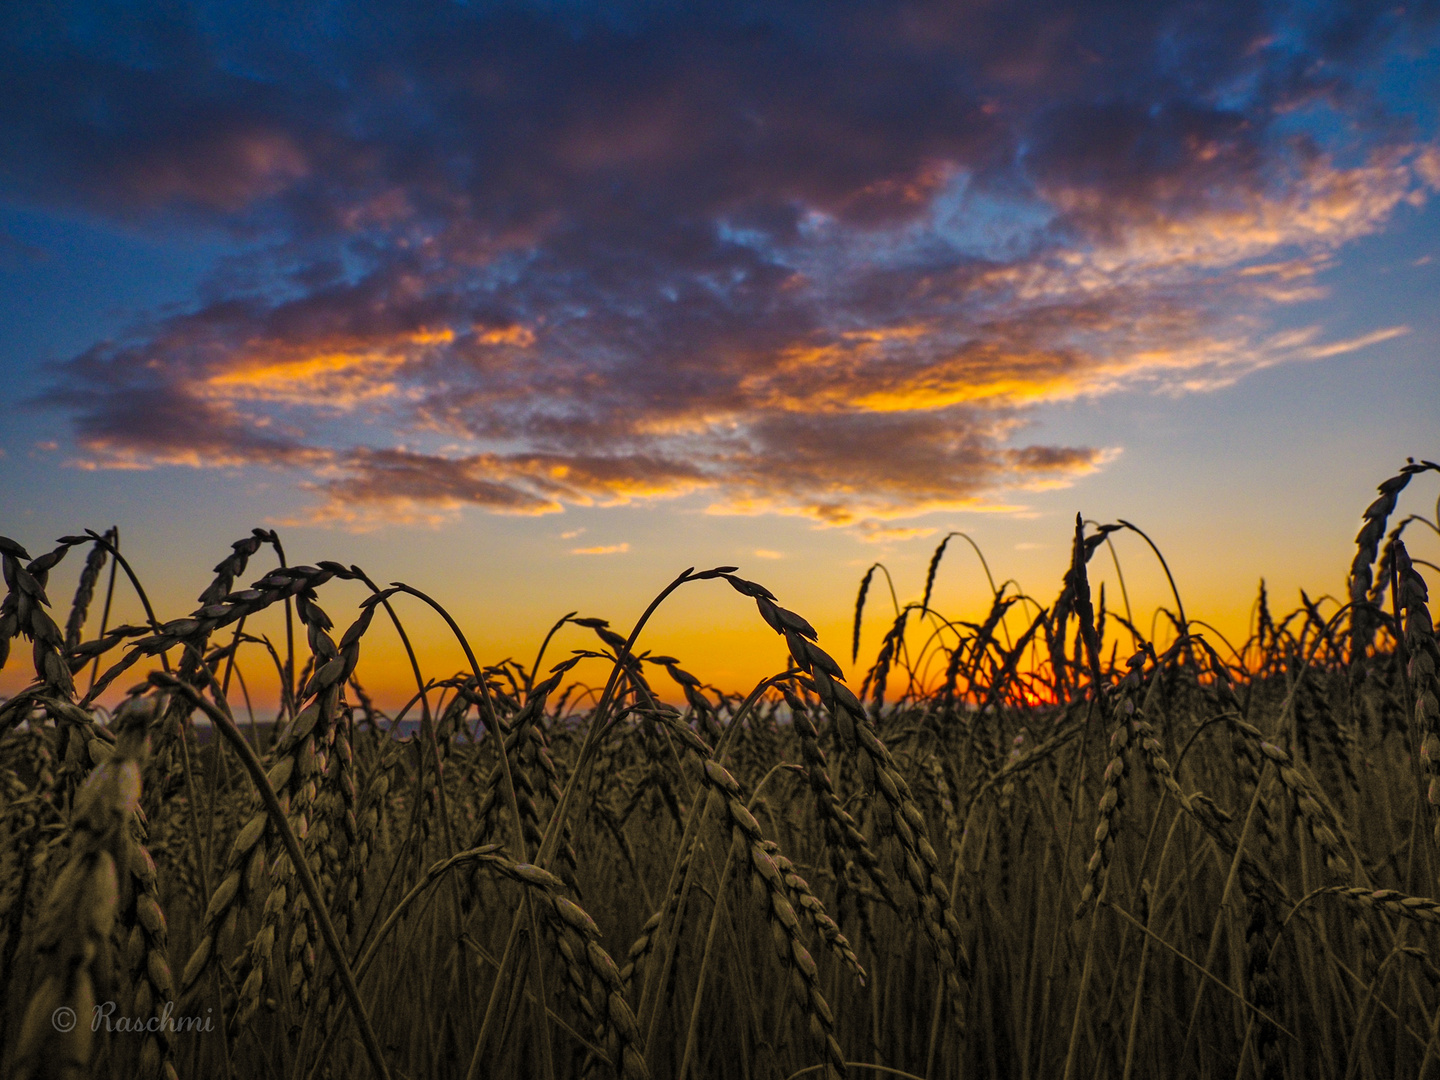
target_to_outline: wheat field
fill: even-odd
[[[1440,521],[1396,512],[1401,490],[1440,466],[1412,460],[1365,511],[1346,595],[1274,614],[1262,584],[1248,640],[1233,643],[1186,613],[1178,590],[1148,638],[1139,617],[1091,588],[1088,562],[1131,523],[1075,523],[1070,566],[1053,600],[992,583],[989,610],[945,614],[931,604],[937,570],[955,533],[936,549],[919,601],[889,602],[874,566],[860,585],[850,652],[858,655],[861,621],[888,623],[879,651],[853,689],[806,619],[730,566],[680,573],[631,628],[569,614],[546,636],[533,663],[483,664],[439,600],[338,563],[287,567],[278,536],[263,529],[233,544],[192,614],[160,622],[111,531],[70,536],[39,558],[4,537],[0,661],[34,663],[35,681],[0,705],[0,1068],[13,1077],[685,1077],[1362,1078],[1440,1076],[1440,658],[1425,580],[1437,572],[1404,544]],[[782,636],[791,662],[742,696],[706,685],[704,659],[646,652],[644,624],[672,593],[699,581],[722,581],[759,610],[754,632]],[[405,642],[420,619],[448,622],[468,661],[456,674],[414,670],[414,698],[390,714],[364,692],[366,635],[386,623]],[[51,572],[68,555],[83,565],[64,626]],[[110,625],[111,598],[129,587],[147,612],[137,625]],[[251,702],[244,674],[265,665],[279,682],[279,702]],[[549,645],[566,623],[594,635],[590,647],[560,655]],[[247,621],[284,612],[286,635],[247,634]],[[325,596],[337,580],[368,595],[358,607]]]

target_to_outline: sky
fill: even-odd
[[[187,614],[231,543],[256,526],[278,529],[292,563],[334,559],[428,590],[453,610],[485,661],[532,658],[549,625],[570,610],[628,623],[684,567],[734,563],[816,624],[829,651],[846,657],[856,586],[868,565],[884,563],[900,603],[918,597],[933,548],[951,530],[973,538],[993,570],[1047,603],[1059,589],[1075,515],[1142,526],[1166,554],[1190,613],[1242,641],[1261,576],[1278,608],[1342,589],[1361,510],[1407,457],[1439,459],[1440,3],[951,3],[136,3],[5,5],[0,15],[0,530],[38,554],[62,534],[115,525],[163,620]],[[663,607],[642,642],[729,691],[783,666],[784,649],[743,599],[714,582],[689,586]],[[936,605],[953,618],[977,618],[990,592],[974,551],[955,540],[937,577]],[[1115,545],[1138,621],[1169,600],[1163,573],[1133,534]],[[398,644],[377,630],[359,669],[385,703],[406,695]],[[461,662],[438,621],[417,608],[406,617],[435,675]],[[889,592],[872,594],[859,671],[888,623]],[[1436,483],[1420,478],[1400,512],[1435,514]],[[321,598],[341,626],[362,594],[338,586]],[[0,678],[11,693],[30,676],[20,650]],[[57,607],[65,603],[81,558],[55,571]],[[594,642],[570,627],[555,656]],[[1094,565],[1118,608],[1113,562]],[[1416,534],[1416,552],[1440,563],[1440,544]],[[122,588],[116,618],[139,616]]]

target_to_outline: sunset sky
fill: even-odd
[[[888,566],[901,602],[918,597],[931,551],[948,530],[965,530],[996,572],[1048,603],[1058,591],[1075,515],[1141,524],[1167,554],[1190,612],[1240,640],[1262,575],[1278,608],[1342,589],[1361,510],[1406,457],[1440,457],[1440,4],[1032,2],[155,4],[6,4],[0,15],[0,531],[40,554],[61,534],[115,525],[163,620],[188,613],[228,546],[254,526],[277,527],[293,563],[333,558],[429,591],[451,607],[485,660],[530,659],[551,622],[571,609],[627,625],[679,569],[733,562],[817,625],[823,646],[846,659],[856,585],[872,561]],[[642,641],[725,689],[742,689],[783,662],[783,647],[740,596],[709,582],[677,595]],[[954,618],[982,614],[989,588],[969,545],[952,542],[936,586],[937,607]],[[1140,621],[1169,595],[1149,551],[1131,535],[1116,542]],[[403,698],[406,677],[394,641],[378,628],[359,670],[388,704]],[[433,616],[405,610],[434,675],[460,664]],[[874,591],[860,664],[877,647],[890,597]],[[72,555],[51,580],[61,622],[82,558]],[[321,594],[342,629],[361,593],[343,585]],[[1421,477],[1400,512],[1435,513],[1437,482]],[[0,694],[25,685],[29,651],[20,648],[0,677]],[[1440,563],[1440,543],[1416,533],[1416,554]],[[571,629],[555,655],[594,640]],[[1094,567],[1119,606],[1106,555]],[[121,589],[118,618],[139,617]]]

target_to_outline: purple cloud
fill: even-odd
[[[1224,383],[1266,364],[1325,355],[1326,344],[1267,332],[1269,307],[1315,296],[1314,268],[1440,185],[1423,54],[1435,46],[1435,20],[1420,7],[1392,13],[1367,5],[853,4],[433,8],[393,4],[284,20],[244,8],[133,9],[119,26],[96,14],[16,7],[0,21],[0,196],[120,218],[177,238],[197,227],[232,231],[251,251],[217,271],[192,310],[146,321],[125,341],[97,344],[65,364],[45,399],[71,413],[81,460],[94,465],[259,465],[297,470],[328,520],[442,513],[467,504],[515,514],[706,492],[717,510],[796,512],[830,523],[864,522],[983,502],[1006,488],[1058,482],[1101,466],[1113,448],[1028,446],[1015,442],[1030,405],[1148,382],[1184,389]],[[1416,84],[1400,104],[1384,80],[1408,62]]]

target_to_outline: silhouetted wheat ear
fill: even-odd
[[[1372,571],[1389,516],[1394,511],[1400,494],[1416,474],[1440,467],[1430,462],[1416,463],[1412,457],[1398,473],[1378,486],[1379,496],[1363,513],[1364,523],[1356,537],[1357,551],[1350,570],[1350,602],[1355,605],[1351,618],[1352,659],[1362,654],[1372,641],[1376,623],[1368,608],[1369,594],[1372,584]]]
[[[867,595],[875,572],[880,564],[876,563],[871,565],[861,579],[855,605],[852,636],[852,663],[858,659],[862,616]]]
[[[14,1056],[15,1076],[90,1076],[97,981],[108,982],[112,976],[107,943],[115,929],[120,891],[119,864],[129,864],[129,831],[140,800],[140,762],[145,752],[145,726],[149,717],[143,703],[124,715],[114,753],[91,773],[77,795],[68,826],[71,848],[46,897],[32,943],[42,974],[24,1016]],[[153,1048],[144,1060],[153,1075],[173,1075],[161,1051]]]

